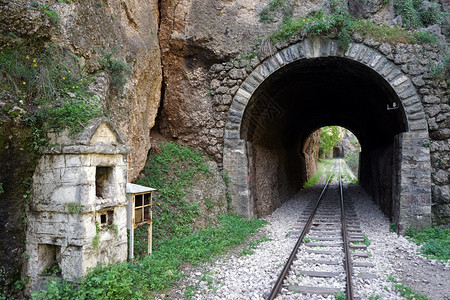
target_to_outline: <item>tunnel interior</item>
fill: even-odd
[[[260,216],[270,213],[299,190],[307,179],[305,155],[302,150],[308,137],[316,130],[324,126],[334,125],[344,127],[353,132],[361,144],[360,167],[359,181],[363,188],[368,191],[387,216],[392,217],[392,185],[395,172],[393,162],[394,148],[394,136],[407,130],[406,118],[398,97],[392,88],[378,73],[359,63],[345,58],[335,57],[325,57],[298,61],[283,67],[268,77],[253,94],[248,103],[241,122],[240,137],[247,141],[251,182],[251,191],[256,214]]]

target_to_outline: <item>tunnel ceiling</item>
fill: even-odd
[[[402,108],[387,111],[386,106],[395,103],[400,104],[398,98],[389,85],[381,76],[362,64],[343,58],[318,58],[298,61],[282,68],[266,79],[254,93],[246,108],[241,126],[241,138],[261,145],[268,148],[281,148],[295,146],[304,141],[312,131],[326,125],[338,125],[350,129],[358,138],[363,148],[376,148],[391,144],[395,135],[406,130],[406,122]]]

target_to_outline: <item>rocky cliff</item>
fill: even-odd
[[[36,68],[41,79],[50,72],[38,55],[47,53],[48,62],[53,60],[52,67],[62,73],[59,78],[48,78],[53,82],[66,79],[63,74],[83,72],[89,80],[88,91],[93,92],[100,101],[104,112],[114,122],[132,150],[128,158],[129,167],[128,176],[129,180],[136,178],[145,163],[150,145],[150,130],[154,124],[160,101],[162,74],[158,35],[159,18],[158,1],[118,0],[35,1],[21,0],[14,1],[0,0],[0,44],[1,80],[0,105],[1,109],[0,154],[0,181],[2,188],[0,194],[0,225],[4,230],[0,233],[1,247],[0,285],[12,287],[20,282],[20,269],[25,256],[24,249],[25,202],[30,194],[29,181],[33,172],[35,155],[30,155],[39,147],[35,129],[26,122],[39,106],[36,101],[39,93],[23,89],[17,83],[31,86],[32,82],[26,77]],[[29,69],[16,76],[7,70],[16,70],[22,67],[17,57],[26,62],[34,62]],[[130,71],[123,74],[127,78],[116,78],[115,65]],[[68,68],[67,57],[76,62],[77,71]],[[56,53],[49,53],[48,49],[60,49],[65,58],[59,59]],[[60,105],[64,100],[56,96],[51,105]],[[79,89],[75,84],[66,88]],[[121,80],[118,88],[114,83]],[[72,94],[62,92],[70,98]],[[15,44],[26,45],[20,47]]]

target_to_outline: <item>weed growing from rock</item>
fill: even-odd
[[[104,56],[105,57],[100,58],[100,63],[103,68],[108,72],[110,76],[111,85],[120,95],[123,91],[124,87],[127,81],[127,76],[131,75],[131,70],[127,63],[119,59],[114,57],[115,52],[118,50],[116,46],[112,51]]]
[[[260,16],[260,22],[265,23],[269,23],[274,22],[277,15],[281,13],[283,21],[284,22],[288,22],[291,17],[292,17],[294,1],[286,0],[273,0],[269,2],[269,4],[261,11]]]
[[[435,78],[441,78],[445,80],[446,80],[447,84],[450,84],[450,55],[448,54],[439,59],[433,67],[431,73]]]
[[[406,30],[399,26],[391,26],[384,24],[379,25],[367,20],[356,19],[352,17],[348,11],[344,2],[340,0],[330,0],[330,9],[326,12],[320,10],[314,11],[303,17],[293,19],[292,17],[284,18],[279,28],[268,35],[268,38],[274,46],[278,43],[287,41],[294,36],[307,37],[321,36],[325,37],[336,38],[340,48],[346,51],[351,43],[353,34],[357,33],[363,38],[370,38],[379,42],[387,42],[392,44],[403,43],[415,43],[419,42],[432,43],[436,43],[436,37],[430,34],[420,31],[414,33]],[[432,24],[443,24],[447,22],[448,14],[443,12],[437,3],[432,2],[430,7],[419,9],[421,1],[415,0],[399,0],[394,3],[398,14],[402,15],[404,22],[404,27],[410,29]],[[260,16],[261,22],[272,22],[276,16],[275,12],[279,11],[284,2],[273,0],[262,12]]]
[[[422,5],[423,0],[394,0],[394,6],[395,10],[398,15],[402,16],[402,20],[404,28],[414,29],[435,24],[444,24],[448,23],[448,18],[449,14],[444,12],[441,8],[439,4],[435,2],[428,2],[428,5]]]
[[[89,91],[88,87],[93,78],[87,74],[80,65],[78,58],[65,49],[57,45],[51,45],[45,48],[35,46],[40,44],[36,41],[29,41],[10,35],[0,41],[0,68],[1,88],[0,97],[13,99],[21,110],[19,116],[25,124],[32,128],[33,149],[36,150],[46,143],[45,133],[51,130],[59,131],[68,127],[72,133],[80,132],[90,119],[103,115],[99,98]]]

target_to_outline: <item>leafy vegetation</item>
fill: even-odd
[[[367,247],[370,246],[371,243],[367,235],[366,234],[362,235],[364,236],[364,241],[358,242],[360,241],[356,242],[353,242],[353,244],[363,244],[367,246]]]
[[[341,132],[342,131],[340,127],[336,126],[327,126],[321,128],[321,132],[320,136],[321,140],[319,150],[319,157],[323,158],[332,151],[333,147],[337,146],[337,145],[341,138],[340,136]]]
[[[413,29],[431,25],[434,24],[442,24],[447,23],[448,14],[443,11],[438,3],[430,1],[428,6],[422,5],[423,1],[419,0],[394,0],[394,9],[398,15],[402,16],[402,21],[405,28]]]
[[[345,165],[345,163],[344,161],[342,168],[342,174],[341,178],[343,182],[347,182],[348,183],[353,181],[354,179],[350,174],[348,169]]]
[[[389,231],[392,232],[397,232],[397,224],[396,222],[392,222],[391,224],[390,222]]]
[[[419,41],[428,43],[432,43],[436,42],[436,37],[425,32],[418,31],[414,32],[408,31],[399,26],[391,26],[384,24],[379,25],[367,20],[356,19],[351,16],[347,9],[344,1],[340,0],[330,0],[330,9],[326,12],[320,10],[314,11],[303,17],[297,18],[292,18],[292,14],[287,13],[283,13],[283,21],[278,29],[268,35],[269,40],[274,44],[285,41],[296,35],[306,37],[321,36],[333,38],[337,38],[339,46],[346,51],[350,45],[352,34],[357,33],[364,38],[369,37],[380,42],[388,42],[393,44],[400,43],[415,43]],[[404,27],[409,28],[417,28],[434,24],[442,24],[446,22],[448,14],[442,11],[438,3],[432,2],[430,6],[426,8],[420,5],[422,1],[416,0],[395,0],[395,5],[397,13],[401,15],[404,21]],[[280,11],[290,11],[284,6],[288,5],[288,1],[278,0],[273,0],[269,4],[261,13],[260,18],[260,22],[272,22]]]
[[[54,11],[53,11],[49,5],[47,5],[35,0],[31,1],[30,1],[29,5],[30,9],[37,11],[39,11],[41,15],[49,19],[52,24],[52,25],[57,26],[58,24],[59,18],[58,14]]]
[[[103,115],[102,109],[99,99],[87,89],[92,79],[81,66],[77,58],[65,49],[57,45],[51,45],[47,47],[37,47],[38,42],[21,39],[10,34],[0,41],[0,68],[1,88],[0,97],[12,97],[22,110],[20,114],[21,120],[32,129],[33,149],[38,150],[41,145],[45,145],[46,141],[45,133],[51,130],[59,130],[69,127],[72,133],[78,132],[90,119]]]
[[[241,257],[242,256],[246,255],[250,255],[254,254],[254,250],[258,247],[258,245],[264,242],[270,241],[271,239],[265,236],[262,237],[262,238],[250,241],[240,252]]]
[[[92,269],[90,273],[78,283],[71,283],[64,280],[53,279],[47,285],[47,290],[33,293],[31,299],[141,299],[148,298],[152,292],[156,292],[168,287],[181,277],[180,268],[186,263],[196,264],[207,261],[215,255],[222,253],[228,249],[241,243],[268,222],[261,220],[245,220],[235,215],[221,215],[219,219],[219,226],[202,229],[192,234],[183,237],[165,238],[159,241],[152,255],[136,261],[108,266],[100,266]]]
[[[301,35],[309,37],[316,36],[321,36],[337,38],[339,46],[343,49],[347,50],[351,41],[351,35],[357,32],[363,37],[370,37],[375,40],[380,41],[385,41],[393,43],[402,42],[415,42],[416,40],[412,34],[397,26],[378,25],[367,20],[355,20],[349,13],[344,2],[339,0],[331,0],[331,4],[329,12],[324,12],[321,10],[315,11],[302,18],[290,19],[283,23],[279,29],[271,33],[269,37],[273,44],[287,40],[296,35]]]
[[[75,202],[71,202],[66,204],[68,212],[71,213],[77,214],[81,213],[82,209],[83,209],[83,205],[80,204]]]
[[[217,287],[213,284],[216,283],[220,283],[220,279],[215,279],[212,277],[210,272],[206,272],[200,276],[197,283],[196,284],[187,286],[182,299],[191,300],[195,299],[196,291],[199,287],[201,283],[205,282],[208,288],[209,289],[215,291],[217,290]]]
[[[434,77],[438,77],[442,78],[446,80],[447,84],[450,84],[450,54],[446,54],[438,60],[436,64],[434,66],[431,73]]]
[[[351,170],[355,176],[358,176],[359,170],[359,161],[360,151],[358,150],[359,151],[355,151],[347,153],[346,154],[345,160],[348,166]]]
[[[304,238],[303,241],[304,243],[308,243],[314,241],[319,241],[317,239],[313,238]]]
[[[195,176],[202,175],[208,175],[210,171],[205,159],[200,152],[189,147],[182,146],[172,142],[163,145],[159,145],[159,154],[155,151],[150,153],[148,160],[144,169],[142,175],[135,183],[154,188],[158,190],[154,198],[153,215],[154,213],[153,232],[156,241],[169,237],[181,237],[192,233],[192,223],[200,214],[198,202],[188,203],[184,200],[184,196],[189,192]]]
[[[405,235],[411,239],[415,243],[422,246],[420,249],[420,252],[427,257],[437,259],[442,261],[446,261],[450,260],[450,229],[446,228],[442,228],[435,226],[437,227],[427,227],[420,229],[416,227],[410,227],[405,230]]]
[[[127,81],[127,76],[131,74],[131,70],[127,63],[121,60],[114,57],[113,56],[117,50],[116,46],[112,51],[100,59],[100,63],[102,67],[106,69],[110,76],[110,80],[112,88],[116,90],[120,95],[123,91],[124,86]]]
[[[334,292],[334,296],[336,300],[342,300],[346,299],[346,294],[344,292],[340,291],[335,293]]]

